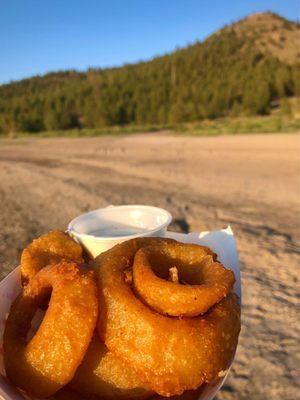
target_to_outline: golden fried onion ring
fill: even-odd
[[[217,378],[219,373],[229,367],[235,353],[240,326],[240,308],[237,296],[230,294],[214,307],[205,315],[192,318],[173,318],[158,314],[140,300],[134,293],[125,273],[132,266],[136,252],[143,247],[156,244],[168,246],[176,244],[176,241],[151,238],[138,238],[120,244],[97,257],[94,265],[99,268],[99,297],[100,317],[98,321],[98,329],[100,336],[110,350],[130,364],[137,372],[146,386],[164,396],[168,396],[180,394],[185,390],[196,389],[205,382],[209,382]]]
[[[9,379],[18,387],[35,396],[44,398],[53,394],[70,381],[73,377],[77,368],[81,362],[90,343],[96,323],[98,311],[97,288],[93,271],[75,264],[62,261],[61,263],[44,268],[34,276],[13,303],[5,327],[3,342],[5,370]],[[52,292],[48,308],[40,327],[31,340],[27,342],[27,335],[31,326],[31,322],[39,305]]]
[[[202,314],[206,312],[228,294],[232,290],[235,279],[232,271],[227,269],[220,263],[215,261],[216,255],[207,247],[191,244],[174,243],[167,246],[163,244],[142,248],[138,250],[135,256],[133,266],[133,281],[134,289],[142,300],[153,309],[159,313],[174,316],[181,316],[192,317]],[[168,275],[175,268],[178,272],[179,282],[167,281]]]
[[[42,268],[50,264],[55,264],[64,259],[69,261],[73,261],[79,264],[83,263],[84,261],[82,257],[82,249],[81,245],[77,243],[67,234],[58,230],[54,230],[36,239],[23,250],[21,257],[21,277],[23,285],[28,283],[33,276]]]
[[[67,385],[66,387],[64,387],[54,394],[53,396],[49,397],[49,400],[93,400],[90,398],[86,398],[83,394],[79,393],[77,393],[69,388]],[[96,399],[99,400],[101,399]]]
[[[73,379],[69,385],[71,389],[83,394],[90,398],[96,396],[102,399],[120,399],[124,400],[131,399],[139,400],[148,398],[152,396],[153,392],[148,389],[142,387],[142,383],[135,371],[131,367],[121,360],[106,348],[105,344],[101,342],[96,334],[91,343],[82,363],[77,370]]]
[[[196,390],[186,391],[182,394],[177,396],[165,397],[159,395],[155,395],[149,400],[167,400],[165,399],[174,400],[199,400],[202,391],[205,386],[204,384],[202,387]]]

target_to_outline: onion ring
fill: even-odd
[[[177,396],[177,395],[169,397],[165,397],[158,395],[153,396],[150,400],[161,400],[165,399],[174,400],[199,400],[199,398],[203,389],[205,386],[204,384],[200,389],[188,391],[186,391],[182,394]]]
[[[3,340],[5,370],[11,382],[32,395],[43,398],[52,395],[72,379],[78,366],[81,362],[91,340],[96,323],[98,314],[97,287],[94,277],[94,272],[83,266],[63,261],[58,264],[45,267],[34,276],[13,303],[6,323]],[[39,328],[31,340],[27,342],[27,335],[31,326],[31,322],[39,305],[52,292],[48,308]]]
[[[66,386],[67,387],[65,387],[61,389],[48,399],[51,400],[92,400],[85,397],[85,396],[80,393],[75,393],[77,392],[73,391]]]
[[[99,268],[99,295],[100,317],[98,321],[98,329],[100,336],[110,351],[111,351],[134,367],[146,386],[164,396],[178,395],[189,389],[196,389],[205,382],[209,382],[217,378],[219,373],[229,367],[235,353],[240,326],[240,306],[236,295],[230,294],[217,304],[205,315],[192,318],[173,318],[158,314],[142,302],[134,293],[130,285],[125,278],[124,272],[131,267],[136,253],[140,248],[156,244],[168,246],[178,242],[175,241],[151,238],[138,238],[120,244],[97,257],[93,264]]]
[[[36,239],[23,250],[21,257],[21,279],[23,285],[27,284],[34,275],[42,268],[50,264],[55,264],[64,259],[69,261],[73,261],[79,264],[83,263],[84,261],[82,257],[82,249],[81,245],[77,243],[67,234],[58,230],[54,230]]]
[[[133,281],[134,289],[142,300],[153,309],[162,314],[173,316],[180,316],[193,317],[207,312],[213,305],[217,303],[223,298],[232,290],[235,279],[232,271],[227,269],[220,263],[215,261],[216,255],[207,247],[190,244],[175,243],[167,246],[164,244],[142,248],[138,250],[135,256],[133,266]],[[180,279],[186,283],[183,284],[166,280],[169,271],[171,271],[175,268],[178,272]]]
[[[71,389],[88,396],[89,398],[96,396],[102,399],[120,399],[124,400],[131,399],[146,399],[153,395],[153,392],[148,389],[142,387],[142,383],[138,376],[132,368],[113,354],[112,352],[109,352],[104,343],[103,344],[96,335],[92,341],[82,363],[77,370],[73,379],[69,385]]]

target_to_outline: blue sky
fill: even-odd
[[[0,83],[57,70],[68,69],[85,69],[90,66],[97,67],[113,66],[145,59],[174,50],[178,46],[182,47],[197,40],[201,40],[217,29],[250,13],[269,10],[279,13],[289,19],[299,19],[299,0],[147,0],[79,0],[0,0]]]

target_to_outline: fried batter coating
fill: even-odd
[[[93,271],[71,262],[62,261],[58,264],[45,267],[36,274],[13,303],[5,326],[3,346],[4,350],[4,363],[7,376],[13,384],[34,396],[44,398],[53,394],[69,382],[73,377],[77,368],[81,362],[92,338],[98,315],[97,287]],[[32,339],[28,341],[27,336],[33,318],[38,307],[51,292],[49,305],[42,322]]]
[[[48,399],[51,400],[92,400],[90,399],[89,399],[82,394],[81,393],[77,393],[74,391],[73,391],[67,387],[65,387],[61,389]]]
[[[68,387],[65,387],[57,392],[54,396],[51,396],[50,400],[105,400],[105,397],[99,396],[84,395],[83,393],[77,393]],[[148,400],[167,400],[165,399],[174,400],[198,400],[200,395],[203,389],[201,388],[195,391],[186,391],[181,395],[177,396],[165,397],[158,395],[151,396]],[[117,397],[113,397],[113,399],[117,400]],[[136,400],[134,397],[131,399]]]
[[[116,400],[120,399],[125,400],[135,399],[137,400],[149,398],[154,394],[148,389],[142,387],[142,383],[137,374],[133,371],[131,367],[117,357],[111,352],[109,352],[104,343],[101,342],[96,334],[93,339],[82,363],[77,370],[75,375],[69,386],[73,389],[89,397],[97,396],[104,400]]]
[[[240,308],[238,299],[236,295],[230,294],[212,308],[204,315],[191,318],[173,318],[156,313],[140,299],[134,292],[130,284],[125,280],[124,272],[132,266],[136,252],[141,248],[155,244],[170,246],[178,242],[169,240],[149,238],[138,238],[118,245],[97,257],[94,264],[98,268],[100,317],[98,321],[98,330],[108,349],[127,362],[135,369],[146,386],[163,396],[179,395],[186,390],[196,389],[206,382],[210,382],[217,378],[220,371],[226,370],[230,365],[235,353],[240,327]]]
[[[64,259],[69,261],[73,261],[79,264],[84,262],[82,255],[82,249],[81,245],[77,243],[67,234],[58,230],[54,230],[36,239],[23,250],[21,258],[21,275],[22,285],[27,284],[34,275],[42,268],[50,264],[55,264]]]
[[[216,255],[207,247],[191,244],[174,243],[167,246],[163,243],[147,247],[139,249],[135,256],[133,266],[133,275],[134,289],[143,301],[153,309],[162,314],[173,316],[181,316],[192,317],[202,314],[206,312],[228,294],[232,290],[235,280],[233,272],[227,269],[220,263],[216,261]],[[167,280],[168,274],[171,275],[172,281]]]
[[[199,400],[199,397],[203,389],[201,387],[200,389],[188,391],[186,391],[182,394],[177,396],[166,397],[158,395],[153,396],[150,400],[167,400],[165,399],[172,400]]]

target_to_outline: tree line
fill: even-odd
[[[58,130],[78,128],[92,128],[128,124],[170,124],[216,118],[226,116],[269,114],[272,101],[300,94],[299,87],[299,65],[288,65],[269,54],[264,54],[244,35],[238,35],[234,29],[227,27],[207,40],[150,61],[108,69],[91,69],[83,73],[72,71],[53,73],[0,86],[0,130],[1,134],[20,131],[36,132],[46,130]]]

